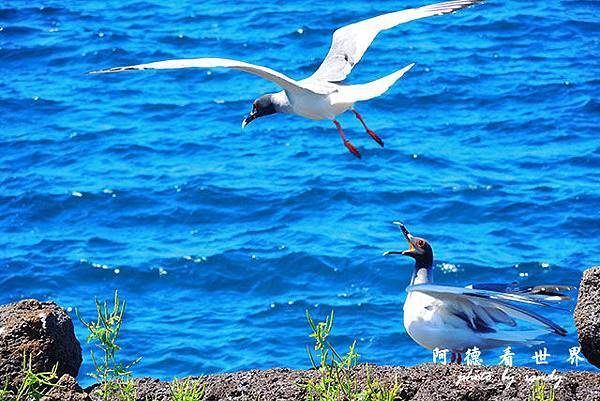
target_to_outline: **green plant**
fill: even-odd
[[[131,368],[139,362],[141,358],[127,364],[121,363],[117,358],[117,353],[121,348],[117,345],[125,312],[126,302],[119,299],[117,290],[115,291],[112,309],[108,305],[106,301],[95,300],[97,313],[97,320],[88,322],[84,320],[76,309],[76,314],[81,323],[87,328],[89,333],[87,339],[88,343],[94,343],[96,347],[100,349],[102,356],[98,359],[92,350],[91,357],[96,371],[90,374],[100,385],[100,396],[106,401],[112,396],[117,396],[119,400],[127,401],[136,399],[136,390],[132,380]]]
[[[400,387],[396,380],[393,386],[389,388],[382,384],[377,380],[373,381],[371,380],[368,369],[368,365],[365,366],[366,372],[366,377],[367,387],[363,395],[363,400],[376,401],[394,401],[399,399],[398,392],[400,391]]]
[[[133,379],[129,378],[125,380],[117,380],[117,384],[113,390],[113,394],[117,394],[118,400],[123,401],[136,401],[137,395],[137,389],[134,384]]]
[[[537,380],[534,385],[530,394],[528,397],[528,401],[555,401],[555,392],[553,386],[549,386],[548,396],[546,396],[546,383],[542,380]]]
[[[4,388],[0,389],[0,401],[4,401],[7,400],[8,396],[12,394],[12,393],[8,388],[9,383],[8,380],[5,380]]]
[[[312,350],[307,345],[307,351],[313,367],[320,372],[318,379],[310,379],[306,385],[307,395],[307,401],[395,401],[400,387],[396,384],[390,389],[376,381],[372,381],[366,366],[366,388],[362,390],[358,381],[353,373],[360,357],[356,350],[356,340],[352,343],[345,355],[340,355],[328,340],[333,327],[334,312],[327,316],[324,322],[315,323],[307,310],[306,315],[312,331],[310,337],[314,339],[314,350],[317,354],[318,361],[316,360]]]
[[[45,394],[49,388],[57,386],[55,382],[58,377],[57,374],[58,364],[55,364],[51,370],[47,372],[34,372],[32,365],[32,357],[24,355],[22,367],[23,377],[22,381],[17,390],[16,394],[12,394],[15,401],[36,401],[41,399]],[[2,391],[2,397],[6,398],[8,394],[13,393],[8,390],[8,386],[6,384],[5,387]]]
[[[190,377],[182,380],[175,378],[170,385],[170,393],[172,401],[199,401],[203,400],[205,393],[205,386],[198,381],[193,381]]]

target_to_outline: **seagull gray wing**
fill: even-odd
[[[466,326],[475,333],[493,333],[498,331],[498,324],[503,324],[512,327],[517,325],[516,321],[507,313],[493,305],[482,303],[477,300],[472,300],[452,294],[438,295],[436,296],[437,302],[436,307],[438,315],[445,325],[449,327],[460,328]]]
[[[513,319],[519,319],[542,326],[562,336],[566,335],[565,329],[545,317],[510,303],[514,302],[546,307],[552,306],[530,296],[519,294],[511,294],[492,291],[430,284],[420,284],[407,287],[407,292],[419,292],[427,294],[439,300],[446,310],[447,314],[466,321],[470,327],[477,331],[482,332],[493,329],[495,324],[502,323],[512,326],[516,325]]]
[[[113,73],[127,71],[142,70],[165,69],[200,68],[215,68],[219,67],[235,69],[247,72],[253,74],[270,81],[276,84],[286,91],[305,91],[320,94],[329,94],[332,90],[327,86],[322,86],[306,84],[301,83],[279,72],[269,68],[236,60],[217,58],[197,58],[195,59],[177,59],[161,61],[144,64],[135,65],[99,70],[90,72],[90,74]]]
[[[341,82],[349,75],[353,68],[360,60],[377,35],[382,31],[390,29],[400,24],[422,18],[451,13],[484,0],[455,0],[386,14],[342,27],[335,31],[329,52],[320,66],[311,78],[331,82]]]
[[[466,288],[478,290],[488,290],[505,293],[513,293],[525,295],[549,301],[568,300],[572,300],[571,296],[561,293],[564,291],[570,291],[576,289],[573,286],[549,284],[532,286],[520,286],[515,282],[511,283],[481,283],[468,285]]]

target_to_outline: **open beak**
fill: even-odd
[[[402,251],[388,251],[383,254],[383,256],[394,255],[399,255],[410,256],[414,254],[419,252],[415,246],[413,237],[402,222],[397,221],[392,223],[398,225],[402,232],[409,246],[409,249]]]
[[[242,123],[242,129],[243,129],[251,122],[257,118],[258,118],[258,112],[257,114],[254,110],[250,115],[245,118]]]

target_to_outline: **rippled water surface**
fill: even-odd
[[[430,353],[413,343],[402,326],[402,307],[412,265],[408,258],[380,256],[383,251],[405,247],[400,232],[389,222],[399,219],[434,245],[437,282],[465,285],[471,282],[578,283],[582,270],[600,262],[600,189],[599,10],[596,1],[495,1],[450,15],[412,22],[380,35],[352,75],[352,82],[364,82],[392,72],[414,61],[418,65],[383,97],[357,106],[371,127],[386,141],[385,150],[369,139],[351,113],[340,120],[364,157],[361,162],[346,151],[333,124],[281,115],[260,119],[242,131],[239,124],[256,96],[277,89],[270,83],[242,73],[222,70],[147,71],[98,76],[84,75],[90,70],[170,58],[213,56],[236,58],[267,65],[299,79],[315,70],[328,48],[332,29],[355,20],[426,3],[415,1],[270,1],[163,2],[159,1],[3,1],[0,10],[0,303],[31,297],[53,300],[93,318],[93,297],[109,298],[116,287],[129,302],[123,341],[123,358],[144,357],[134,373],[166,377],[278,366],[307,368],[305,309],[320,317],[334,308],[337,316],[333,341],[342,348],[356,338],[363,361],[385,364],[416,364],[430,360]],[[567,369],[568,348],[578,343],[570,312],[554,311],[548,314],[570,330],[567,338],[546,337],[552,367]],[[516,347],[515,364],[533,366],[532,349]],[[501,349],[482,353],[485,363],[497,364]],[[81,379],[92,368],[87,345]],[[77,323],[78,338],[84,340],[84,329]]]

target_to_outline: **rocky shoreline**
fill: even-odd
[[[520,367],[506,368],[495,366],[470,367],[472,366],[422,364],[417,366],[409,367],[368,366],[368,371],[371,378],[389,386],[396,384],[400,387],[397,399],[406,401],[455,400],[473,401],[494,400],[527,400],[536,379],[543,378],[548,385],[555,385],[556,400],[567,401],[600,401],[600,373],[584,372],[557,372],[551,375],[533,369]],[[218,375],[196,378],[206,386],[206,394],[204,400],[211,401],[223,400],[248,401],[252,400],[279,401],[305,400],[307,395],[304,386],[309,379],[314,379],[318,373],[314,371],[297,371],[286,369],[270,369],[262,371],[252,371]],[[143,378],[136,380],[139,400],[170,401],[169,383],[155,379]],[[354,370],[359,382],[364,386],[366,382],[366,365],[360,365]]]
[[[446,365],[423,364],[414,367],[392,366],[358,365],[350,373],[357,386],[363,389],[374,381],[388,387],[395,386],[399,389],[394,399],[419,401],[438,400],[529,400],[535,382],[542,379],[548,387],[554,387],[556,401],[600,401],[600,372],[553,372],[549,374],[528,368],[518,367]],[[56,365],[57,386],[47,388],[41,401],[100,401],[96,385],[83,390],[75,381],[82,361],[80,344],[75,336],[71,319],[65,310],[51,302],[42,302],[30,299],[0,307],[0,376],[6,384],[3,391],[0,386],[0,401],[11,401],[16,399],[14,395],[24,378],[23,355],[30,355],[29,367],[36,372],[48,372]],[[310,380],[317,380],[321,373],[316,370],[300,371],[280,368],[190,378],[204,389],[203,401],[229,400],[270,401],[306,400],[308,395],[306,385]],[[575,318],[582,351],[591,364],[600,367],[600,266],[585,271],[581,284]],[[139,378],[132,381],[135,391],[135,401],[173,401],[170,383],[152,378]],[[115,396],[108,399],[117,401],[121,399]]]
[[[369,376],[390,387],[396,383],[400,388],[397,400],[425,401],[462,400],[466,401],[501,400],[528,400],[535,381],[542,378],[548,386],[555,386],[556,401],[600,401],[600,373],[586,372],[556,372],[549,374],[523,367],[504,368],[499,366],[487,366],[475,367],[460,365],[445,365],[423,364],[418,366],[408,367],[368,366]],[[192,378],[202,384],[206,391],[203,400],[210,401],[290,401],[305,400],[307,395],[305,385],[309,379],[316,378],[318,371],[301,371],[279,368],[260,371],[259,370],[224,374]],[[172,401],[169,382],[151,378],[134,379],[137,390],[136,400],[145,401]],[[100,400],[93,393],[94,387],[83,390],[74,384],[74,380],[62,379],[69,386],[52,390],[43,401],[71,401]],[[355,370],[358,382],[364,385],[366,381],[366,365],[360,365]],[[110,399],[117,401],[117,397]]]

